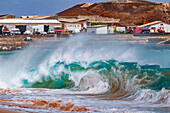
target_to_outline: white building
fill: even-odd
[[[65,31],[72,31],[74,33],[79,33],[81,30],[82,29],[81,24],[65,24],[64,29],[65,27]]]
[[[82,19],[70,18],[66,18],[62,17],[64,18],[59,18],[59,20],[62,24],[62,27],[63,31],[70,31],[74,33],[78,33],[82,30],[86,29],[87,27],[87,20],[89,19]]]
[[[48,32],[49,29],[53,29],[54,31],[55,27],[61,27],[61,23],[57,20],[31,20],[15,19],[3,19],[1,20],[0,21],[0,34],[2,34],[2,29],[5,25],[9,30],[15,28],[19,28],[22,34],[26,31],[30,31],[32,32],[36,31],[41,32]]]
[[[159,30],[165,31],[165,33],[170,33],[170,24],[162,22],[163,21],[153,21],[155,22],[150,22],[150,23],[139,26],[137,27],[149,27],[151,33],[158,33],[158,29]]]

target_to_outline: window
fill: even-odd
[[[161,27],[158,29],[163,30],[164,30],[164,27]]]

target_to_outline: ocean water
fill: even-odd
[[[78,35],[65,40],[60,40],[58,39],[35,43],[21,51],[5,52],[0,52],[0,101],[0,108],[10,109],[18,111],[35,112],[76,112],[75,107],[85,107],[89,110],[76,111],[79,112],[135,112],[170,112],[170,50],[166,49],[155,49],[151,46],[147,45],[131,44],[124,43],[123,41],[118,42],[114,42],[114,37],[110,39],[106,36],[102,38],[97,38],[94,36],[82,35]],[[57,107],[51,107],[50,103],[62,101],[62,106],[68,107],[68,103],[75,105],[67,109],[62,109],[61,106]],[[44,105],[35,104],[35,101],[45,101]],[[31,107],[31,105],[36,106],[38,107]],[[30,107],[23,107],[26,105]]]

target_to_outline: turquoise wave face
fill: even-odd
[[[65,62],[57,62],[54,66],[50,67],[48,63],[46,66],[46,70],[48,70],[48,73],[39,75],[39,79],[31,82],[28,82],[31,80],[27,79],[23,79],[23,86],[21,87],[38,88],[46,88],[55,89],[68,88],[72,88],[78,90],[80,90],[79,85],[81,84],[82,80],[86,75],[91,74],[97,74],[101,76],[105,82],[107,82],[110,86],[108,91],[107,92],[111,93],[115,93],[116,92],[123,95],[134,91],[139,88],[157,90],[161,90],[162,88],[169,89],[170,89],[170,68],[162,68],[161,69],[159,65],[140,65],[139,66],[137,62],[119,62],[115,60],[108,60],[104,61],[96,61],[89,64],[86,62],[75,62],[68,64]],[[33,76],[40,73],[40,71],[37,67],[37,69],[33,69],[28,72],[29,76]],[[85,85],[89,85],[89,81],[88,84],[83,84]],[[88,78],[91,79],[95,79],[93,78]]]

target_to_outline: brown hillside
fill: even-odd
[[[75,6],[73,6],[73,7],[59,13],[57,14],[60,16],[73,16],[86,15],[84,16],[90,15],[94,15],[92,14],[85,9],[87,8],[83,8],[80,6],[82,6],[86,3],[82,3],[80,4],[79,4]]]
[[[97,15],[105,17],[115,18],[116,19],[120,19],[122,23],[129,23],[139,25],[143,23],[145,21],[151,21],[149,22],[155,21],[159,21],[157,20],[164,21],[170,23],[170,3],[160,3],[148,2],[142,1],[144,2],[123,2],[119,3],[115,2],[109,2],[95,3],[87,7],[83,7],[81,6],[85,3],[79,4],[62,12],[58,13],[58,16],[68,16],[91,15]]]

